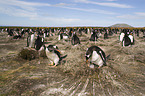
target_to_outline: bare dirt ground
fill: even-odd
[[[115,34],[109,37],[109,39],[105,40],[103,38],[99,38],[99,40],[95,42],[90,42],[89,39],[90,35],[83,34],[82,36],[79,36],[81,41],[81,45],[76,46],[72,46],[69,42],[62,41],[58,41],[57,36],[50,37],[45,39],[47,44],[53,44],[57,45],[63,54],[69,55],[63,60],[61,64],[54,68],[48,65],[50,63],[46,57],[36,58],[30,61],[23,59],[18,55],[21,51],[26,45],[26,38],[18,40],[14,40],[10,37],[7,37],[7,33],[0,33],[0,95],[3,96],[134,96],[145,96],[145,38],[135,36],[135,45],[128,47],[122,47],[120,43],[118,38],[119,34]],[[92,45],[96,45],[102,48],[107,55],[111,54],[110,58],[107,61],[107,66],[105,66],[100,69],[96,68],[92,69],[87,66],[85,62],[85,53],[87,48]]]

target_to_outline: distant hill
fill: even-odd
[[[134,27],[127,24],[115,24],[111,26],[108,27]]]

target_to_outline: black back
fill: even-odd
[[[47,48],[49,51],[54,53],[58,55],[59,58],[61,58],[61,55],[59,51],[58,52],[58,48],[57,45],[55,49],[54,45],[49,45]]]
[[[72,45],[80,44],[80,40],[76,34],[74,34],[71,41]]]
[[[105,66],[106,64],[106,56],[103,50],[97,46],[93,46],[89,47],[86,53],[86,55],[90,55],[91,58],[93,51],[96,51],[101,57],[104,63]],[[86,59],[88,58],[87,56]],[[100,52],[101,50],[101,54]]]
[[[37,39],[35,41],[35,49],[38,50],[43,46],[44,42],[45,41],[42,41],[43,38],[39,36],[37,36]]]
[[[107,32],[105,32],[104,37],[104,39],[108,39],[108,35]]]
[[[92,32],[94,33],[91,35],[90,41],[97,41],[98,37],[96,32]]]
[[[122,43],[122,45],[124,41],[124,46],[128,46],[131,45],[131,41],[127,34],[126,33],[123,39]]]

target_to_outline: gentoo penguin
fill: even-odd
[[[87,63],[89,58],[90,60],[90,64],[88,64],[89,67],[90,65],[91,64],[99,66],[98,68],[102,67],[104,64],[106,67],[106,60],[110,55],[107,56],[107,58],[103,50],[97,46],[92,46],[88,48],[85,55],[86,59],[86,63]]]
[[[7,33],[8,31],[8,36],[13,36],[14,35],[13,30],[14,29],[8,29]]]
[[[69,40],[69,38],[68,34],[64,32],[60,32],[58,39],[59,40],[63,40],[61,39],[65,40]]]
[[[123,47],[131,45],[131,39],[130,39],[128,34],[127,33],[126,31],[124,38],[123,36],[122,45]]]
[[[80,40],[74,31],[71,41],[72,45],[80,44]]]
[[[132,33],[129,33],[128,37],[129,37],[131,41],[131,45],[135,44],[134,43],[134,37]]]
[[[58,47],[52,46],[54,45],[50,45],[46,48],[45,52],[46,50],[46,55],[50,61],[52,63],[48,65],[53,65],[54,67],[58,65],[63,58],[67,57],[67,55],[63,56],[62,56],[60,52],[57,48]]]
[[[98,37],[96,32],[95,31],[91,33],[90,41],[97,41]]]
[[[32,32],[28,35],[27,40],[27,47],[32,48],[32,45],[34,48],[33,44],[34,46],[35,38],[35,32]]]
[[[108,39],[108,35],[106,31],[104,34],[104,39]]]
[[[73,28],[70,28],[69,33],[68,34],[70,38],[73,34]]]
[[[34,47],[36,50],[40,50],[44,43],[44,38],[39,36],[38,34],[36,41],[35,39],[35,43]]]
[[[13,36],[13,39],[21,39],[23,37],[20,35],[17,35]]]
[[[121,32],[119,36],[119,41],[123,42],[122,41],[125,35],[125,33]]]

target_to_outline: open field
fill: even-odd
[[[63,55],[67,54],[68,56],[63,60],[61,64],[54,68],[48,65],[49,63],[47,57],[36,58],[30,61],[29,60],[25,60],[19,57],[19,54],[26,45],[26,38],[21,39],[17,40],[13,40],[11,37],[7,37],[7,33],[0,33],[0,95],[5,96],[129,96],[145,96],[145,38],[135,36],[135,45],[128,47],[122,47],[119,41],[119,34],[115,34],[104,41],[103,37],[99,38],[96,42],[89,42],[90,34],[83,34],[79,37],[81,41],[81,45],[72,46],[70,42],[58,41],[58,36],[48,37],[45,40],[47,45],[54,44],[58,46]],[[103,49],[106,55],[111,55],[107,62],[107,66],[105,66],[100,69],[96,68],[92,69],[87,66],[85,62],[85,53],[88,47],[92,45],[96,45]]]

